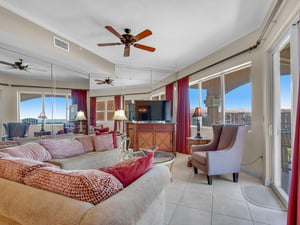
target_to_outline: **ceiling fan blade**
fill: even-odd
[[[137,41],[138,41],[151,35],[153,33],[148,29],[145,30],[133,37],[134,40]]]
[[[0,63],[5,65],[14,66],[14,64],[3,61],[0,61]]]
[[[115,29],[110,26],[106,26],[104,27],[120,39],[123,39],[123,36],[116,31]]]
[[[124,57],[128,57],[130,54],[130,47],[129,46],[125,46],[124,49]]]
[[[102,44],[98,43],[100,44],[96,44],[101,47],[106,46],[120,45],[123,43],[100,43]]]
[[[148,46],[140,44],[134,44],[133,46],[137,48],[141,48],[140,49],[152,52],[156,51],[155,50],[155,48]]]

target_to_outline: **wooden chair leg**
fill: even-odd
[[[207,175],[207,177],[208,185],[212,185],[212,176]]]
[[[192,167],[194,168],[194,174],[198,174],[198,169],[196,167]]]
[[[233,173],[233,182],[238,183],[239,173]]]

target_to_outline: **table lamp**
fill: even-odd
[[[82,125],[82,121],[85,120],[87,120],[83,111],[78,111],[75,119],[76,120],[80,121],[80,126],[79,133],[83,133]]]
[[[197,119],[197,136],[196,134],[195,138],[200,139],[202,138],[200,134],[200,121],[201,113],[201,109],[200,107],[196,107],[194,112],[192,116],[192,117],[196,117]]]
[[[120,123],[118,122],[122,121],[127,120],[127,118],[125,114],[125,111],[123,110],[116,110],[114,113],[113,120],[116,120],[119,124],[119,129],[118,133],[120,133]]]
[[[41,128],[40,132],[45,132],[44,127],[44,122],[47,117],[44,112],[41,112],[38,117],[38,118],[42,119]]]

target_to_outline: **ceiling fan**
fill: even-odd
[[[27,71],[27,70],[29,66],[29,64],[23,62],[23,59],[18,59],[20,60],[13,63],[6,62],[4,61],[0,61],[1,64],[7,65],[13,67],[15,69],[23,70]]]
[[[44,70],[38,69],[29,67],[29,64],[28,63],[24,63],[23,61],[24,60],[20,58],[19,61],[17,61],[13,63],[8,62],[4,61],[0,61],[0,64],[2,64],[10,66],[14,69],[23,70],[21,71],[35,70],[43,72],[47,72]]]
[[[102,84],[107,84],[113,86],[113,82],[112,84],[113,80],[112,79],[108,77],[107,79],[101,80],[96,79],[94,80],[98,83],[95,83],[99,85]]]
[[[106,46],[120,45],[124,44],[125,45],[124,50],[124,56],[127,57],[130,55],[130,46],[132,45],[137,48],[148,51],[153,52],[155,51],[155,48],[148,46],[140,44],[137,44],[136,42],[153,34],[152,33],[149,29],[147,29],[134,36],[130,34],[131,30],[132,29],[126,28],[125,29],[125,34],[119,34],[115,29],[110,26],[105,26],[105,28],[119,38],[121,42],[115,43],[102,43],[96,44],[101,47]]]

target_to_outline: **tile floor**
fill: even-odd
[[[261,185],[260,180],[242,173],[240,173],[239,183],[232,183],[232,174],[213,178],[213,185],[207,185],[206,175],[200,173],[195,176],[192,168],[186,166],[188,155],[177,154],[172,170],[173,182],[169,183],[166,189],[166,211],[164,221],[164,225],[247,225],[286,225],[286,211],[276,210],[260,207],[247,202],[243,196],[241,189],[242,185]]]

